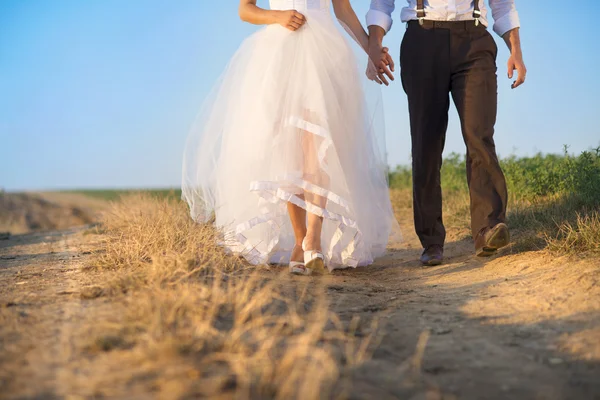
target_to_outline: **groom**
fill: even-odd
[[[466,162],[471,204],[471,226],[477,256],[489,256],[509,243],[509,232],[505,222],[507,198],[506,182],[498,161],[493,138],[497,107],[496,44],[487,30],[488,14],[483,0],[408,0],[408,6],[402,9],[401,17],[408,27],[402,42],[400,58],[402,85],[408,97],[412,143],[413,191],[414,219],[416,232],[424,248],[420,261],[425,265],[440,265],[443,260],[443,248],[446,234],[442,218],[442,195],[440,183],[440,171],[448,119],[448,112],[451,94],[460,118],[463,137],[467,148]],[[395,8],[395,0],[372,0],[367,19],[369,30],[369,54],[379,73],[379,79],[387,85],[389,79],[393,80],[394,62],[382,44],[383,37],[392,27],[392,14]],[[513,0],[489,0],[492,15],[495,21],[493,30],[504,39],[511,53],[508,63],[508,77],[512,80],[514,69],[519,73],[511,88],[519,87],[525,80],[526,70],[522,57],[519,34],[519,20]]]

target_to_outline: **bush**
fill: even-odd
[[[584,206],[594,207],[599,205],[600,199],[600,147],[590,151],[585,151],[578,156],[570,155],[566,146],[562,155],[539,153],[532,157],[518,157],[513,155],[500,161],[506,178],[510,194],[513,198],[534,201],[539,198],[555,195],[573,195]],[[443,162],[441,173],[442,185],[446,193],[468,190],[466,176],[465,157],[456,153],[451,153]],[[412,175],[410,167],[404,166],[398,166],[390,174],[389,180],[391,188],[404,189],[412,187]]]
[[[588,232],[593,230],[585,228],[591,223],[589,219],[600,207],[600,147],[575,156],[568,153],[566,145],[562,154],[537,154],[531,157],[522,157],[512,156],[500,160],[506,179],[509,193],[508,219],[511,227],[528,232],[532,235],[547,237],[552,249],[567,249],[558,245],[561,240],[573,240],[574,232]],[[465,158],[459,154],[453,153],[442,162],[441,178],[444,195],[444,206],[445,220],[461,230],[468,226],[468,189],[466,178]],[[410,189],[412,185],[411,168],[400,166],[390,173],[390,187],[397,189]],[[580,248],[592,249],[600,240],[600,236],[587,235]]]
[[[577,156],[569,155],[566,146],[563,155],[548,155],[538,154],[533,157],[518,158],[514,156],[502,161],[502,166],[506,176],[510,192],[513,197],[533,201],[540,198],[556,195],[570,196],[579,203],[579,206],[595,207],[600,204],[600,147],[591,151],[586,151]]]

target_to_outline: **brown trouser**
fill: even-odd
[[[460,118],[463,137],[467,148],[466,165],[471,204],[471,226],[474,239],[482,229],[493,226],[505,220],[507,197],[505,178],[499,164],[493,139],[497,108],[496,44],[484,25],[475,26],[474,21],[435,23],[426,20],[422,27],[417,21],[410,21],[403,40],[400,59],[402,83],[408,98],[412,142],[413,196],[415,228],[423,247],[444,244],[446,234],[442,217],[442,198],[440,175],[445,137],[448,123],[449,97],[451,93]]]

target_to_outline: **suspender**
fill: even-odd
[[[426,16],[424,4],[424,0],[417,0],[417,5],[416,9],[417,13],[417,17],[420,24],[423,25]],[[479,4],[480,0],[473,0],[474,4],[473,17],[475,21],[475,25],[478,26],[480,22],[481,13]]]
[[[417,0],[417,17],[420,25],[423,25],[425,17],[424,0]]]
[[[474,0],[474,6],[473,17],[475,20],[475,26],[478,26],[480,22],[481,13],[480,10],[479,1],[481,0]]]

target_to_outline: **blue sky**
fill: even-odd
[[[237,18],[237,0],[1,0],[0,5],[0,187],[11,190],[132,187],[177,187],[180,181],[181,155],[188,129],[212,86],[243,39],[259,28],[243,23]],[[496,138],[499,155],[560,152],[563,144],[569,144],[575,153],[600,144],[600,76],[600,39],[594,27],[600,11],[600,2],[590,0],[579,2],[577,7],[567,7],[565,0],[517,1],[523,27],[521,31],[525,58],[529,71],[527,84],[513,91],[504,71],[508,53],[499,37],[499,111]],[[392,165],[409,163],[410,145],[406,99],[398,80],[384,91],[389,161]],[[452,107],[445,153],[465,152],[455,111]],[[396,24],[385,40],[396,60],[404,29],[396,13]],[[369,0],[352,0],[353,4],[362,21],[368,8]],[[259,0],[259,5],[267,6],[266,0]]]

